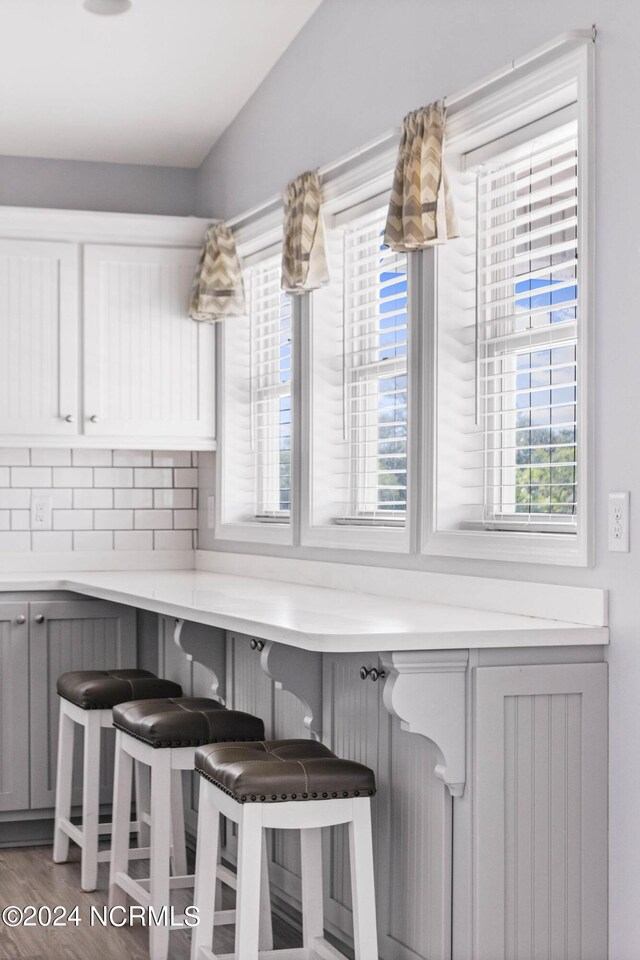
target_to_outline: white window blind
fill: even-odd
[[[391,251],[383,243],[384,211],[377,211],[345,226],[343,234],[343,342],[345,462],[343,515],[338,520],[386,525],[404,525],[407,504],[407,256]]]
[[[291,392],[292,356],[292,319],[291,298],[280,289],[280,257],[275,257],[250,267],[246,273],[249,295],[251,370],[251,439],[255,460],[256,490],[255,516],[262,521],[288,522],[291,506],[291,430],[292,396]]]
[[[501,161],[486,163],[479,171],[477,189],[477,423],[484,436],[483,523],[496,527],[574,532],[577,528],[577,427],[579,304],[577,275],[578,255],[578,192],[577,131],[574,123],[543,139],[526,144]]]

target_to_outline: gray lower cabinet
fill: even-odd
[[[25,810],[29,804],[29,691],[28,604],[23,602],[0,602],[0,811]]]
[[[470,904],[473,910],[474,960],[536,960],[540,957],[573,960],[601,960],[607,956],[607,669],[606,663],[575,663],[481,666],[474,671],[475,733],[474,773],[469,792],[473,808],[475,891]]]
[[[379,666],[378,654],[327,654],[322,657],[323,739],[338,755],[368,764],[376,773],[378,792],[372,805],[380,960],[537,960],[540,956],[570,960],[602,960],[606,957],[607,763],[607,669],[596,651],[569,650],[553,651],[472,651],[468,681],[467,779],[463,795],[453,800],[436,773],[442,761],[438,746],[417,732],[409,733],[383,703],[384,680],[360,679],[360,667]],[[217,676],[228,706],[262,716],[268,738],[308,738],[302,704],[263,672],[260,652],[249,636],[229,633],[224,644],[220,632],[198,627],[179,650],[173,642],[173,621],[165,622],[164,674],[182,682],[186,692],[209,694]],[[325,832],[325,924],[328,932],[349,945],[352,929],[348,845],[343,828]],[[270,875],[274,899],[293,910],[300,907],[299,835],[281,831],[270,836]],[[224,856],[234,862],[237,838],[231,828],[223,837]],[[191,793],[191,826],[195,827],[196,797]]]
[[[215,685],[217,675],[195,657],[203,658],[219,667],[223,682],[226,645],[226,632],[212,627],[191,623],[184,623],[180,636],[182,647],[177,647],[174,638],[176,623],[174,618],[159,616],[158,675],[181,685],[184,696],[209,697],[224,696],[224,683],[219,690]],[[195,834],[197,825],[199,779],[197,775],[184,772],[183,779],[186,824],[191,833]]]
[[[336,654],[323,657],[324,740],[338,755],[366,764],[375,770],[378,792],[372,805],[376,875],[379,949],[382,960],[449,960],[451,953],[451,824],[452,800],[442,782],[435,777],[436,749],[428,740],[403,731],[398,720],[387,712],[382,699],[383,683],[360,679],[360,667],[378,666],[378,655]],[[333,828],[326,846],[329,866],[326,877],[326,919],[330,929],[341,939],[351,941],[352,929],[348,844],[344,828]]]
[[[56,600],[29,603],[30,747],[30,809],[53,808],[55,800],[55,780],[57,756],[58,716],[57,677],[65,671],[136,666],[136,611],[131,608],[101,600]],[[113,783],[113,737],[103,737],[101,776],[101,802],[110,803]],[[73,797],[74,805],[81,801],[81,734],[78,730],[76,742],[76,766]],[[29,727],[25,725],[23,731],[24,738]]]

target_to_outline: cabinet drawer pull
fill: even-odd
[[[71,414],[69,414],[64,417],[65,421],[69,423],[73,423],[74,421],[74,416]]]
[[[45,622],[45,618],[44,614],[37,614],[35,617],[35,621],[37,624],[41,624]]]
[[[20,625],[25,623],[26,621],[26,616],[24,615],[20,615],[16,617],[15,623]]]
[[[386,675],[385,671],[375,668],[369,668],[362,666],[359,671],[361,680],[365,680],[369,677],[374,683],[379,679],[383,679]]]
[[[99,419],[100,418],[96,415],[93,415],[89,418],[91,423],[98,423]]]
[[[259,640],[253,637],[250,642],[250,646],[252,650],[256,650],[260,652],[264,649],[265,643],[263,640]]]

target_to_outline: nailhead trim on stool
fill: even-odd
[[[256,741],[264,739],[264,722],[259,718],[241,711],[229,710],[217,701],[206,698],[181,697],[164,699],[134,701],[120,704],[113,709],[113,723],[116,728],[150,746],[157,748],[195,747],[220,741]]]
[[[134,701],[116,706],[113,711],[113,724],[117,729],[115,779],[113,806],[114,829],[110,873],[110,907],[121,904],[128,895],[140,904],[159,910],[170,902],[171,888],[193,886],[193,876],[187,874],[186,859],[182,870],[170,878],[169,867],[170,823],[175,837],[184,833],[181,801],[177,810],[176,797],[181,797],[180,771],[192,772],[196,747],[217,740],[260,740],[264,738],[264,722],[259,718],[243,712],[230,710],[216,700],[205,698],[183,697],[146,701]],[[129,814],[131,802],[131,767],[134,760],[149,767],[151,772],[151,789],[149,879],[141,881],[129,873]],[[149,925],[149,960],[167,960],[169,948],[169,927]],[[264,906],[261,938],[265,952],[273,948],[266,858],[262,880]],[[214,911],[214,923],[235,923],[235,911]],[[227,868],[217,867],[217,874],[228,885],[235,887],[235,877]]]
[[[59,695],[59,740],[57,764],[53,860],[58,863],[67,861],[70,839],[81,847],[81,887],[87,891],[96,889],[98,864],[109,859],[109,850],[99,850],[99,836],[110,832],[110,824],[99,824],[101,743],[103,730],[112,728],[112,706],[130,699],[133,693],[138,697],[179,696],[182,692],[179,684],[159,678],[149,671],[133,669],[69,671],[58,678],[57,687]],[[74,736],[75,724],[84,729],[82,807],[82,823],[79,827],[71,821]],[[147,829],[144,819],[146,803],[146,785],[137,778],[136,795],[138,845],[145,848]]]
[[[311,740],[288,740],[242,744],[227,743],[199,748],[195,755],[196,770],[200,775],[197,858],[193,904],[198,911],[200,923],[192,931],[191,960],[225,960],[232,956],[246,960],[306,960],[323,957],[348,960],[326,940],[323,898],[322,829],[340,824],[348,830],[348,850],[353,911],[353,950],[356,960],[373,960],[379,956],[376,928],[376,898],[372,842],[370,797],[375,791],[375,774],[367,767],[338,757],[322,744]],[[294,949],[262,951],[259,940],[261,907],[259,878],[264,867],[264,854],[260,839],[268,829],[300,830],[302,931],[302,947]],[[221,814],[237,825],[237,916],[234,953],[222,956],[212,949],[215,920],[215,893],[219,870],[218,864]]]
[[[167,697],[181,697],[182,689],[179,684],[159,678],[149,671],[136,669],[117,669],[103,671],[93,670],[68,672],[60,675],[57,681],[57,691],[58,695],[85,710],[111,709],[116,705],[126,701]]]
[[[236,743],[209,744],[196,750],[195,765],[197,772],[239,803],[301,801],[374,796],[376,791],[374,774],[368,767],[352,761],[341,759],[323,744],[312,740],[281,740],[248,744]]]

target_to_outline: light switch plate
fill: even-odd
[[[608,511],[608,550],[615,552],[630,552],[630,538],[629,534],[630,518],[629,514],[630,504],[630,496],[628,492],[613,492],[609,494]]]

